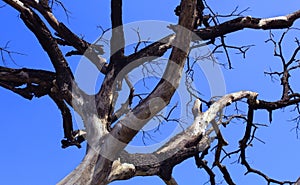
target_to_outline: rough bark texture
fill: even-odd
[[[227,124],[233,119],[243,119],[246,123],[246,131],[239,143],[240,147],[236,153],[240,153],[241,163],[246,167],[247,171],[262,176],[268,183],[272,182],[280,184],[292,183],[292,181],[278,181],[251,167],[247,160],[246,150],[251,144],[256,127],[253,123],[255,110],[262,109],[269,111],[270,115],[269,119],[272,120],[272,111],[294,105],[299,112],[300,94],[293,91],[289,82],[290,72],[300,66],[294,65],[297,61],[297,55],[300,48],[299,43],[292,56],[289,60],[285,60],[281,49],[273,54],[282,60],[283,72],[268,73],[268,75],[277,75],[281,77],[282,93],[281,99],[271,102],[264,100],[259,100],[257,92],[241,91],[226,95],[214,101],[208,101],[196,99],[192,111],[195,120],[189,127],[175,136],[154,152],[147,154],[131,154],[123,150],[127,145],[147,123],[169,104],[180,82],[191,48],[191,42],[197,43],[201,38],[209,44],[214,43],[216,38],[220,38],[226,54],[226,46],[223,41],[225,35],[247,28],[264,30],[290,28],[296,20],[300,18],[300,10],[284,16],[269,18],[255,18],[248,16],[243,16],[220,23],[213,18],[214,25],[209,25],[206,19],[209,15],[203,15],[204,3],[199,0],[181,0],[180,4],[176,9],[176,13],[179,17],[178,24],[169,26],[175,32],[126,56],[125,55],[125,37],[123,29],[122,12],[122,0],[111,0],[111,24],[113,29],[110,44],[111,56],[108,63],[102,58],[103,50],[100,45],[94,45],[79,37],[55,17],[47,1],[13,0],[3,0],[9,5],[20,13],[21,18],[27,28],[32,32],[43,49],[47,53],[54,68],[53,72],[26,68],[16,69],[5,67],[0,67],[0,86],[30,100],[34,97],[49,96],[56,104],[62,113],[64,134],[63,147],[75,146],[79,147],[82,141],[87,139],[88,149],[84,158],[77,168],[57,184],[62,185],[87,184],[96,185],[104,185],[116,180],[122,180],[129,179],[135,176],[158,176],[168,185],[178,185],[172,174],[173,168],[185,160],[194,157],[197,166],[204,169],[210,177],[211,184],[215,184],[215,174],[203,159],[214,140],[218,142],[215,151],[214,165],[218,167],[227,183],[234,184],[229,171],[222,163],[220,156],[223,147],[228,144],[223,137],[218,126]],[[126,75],[132,70],[164,55],[168,50],[172,50],[162,77],[152,91],[135,106],[131,107],[133,97],[137,96]],[[88,95],[79,88],[67,61],[61,50],[61,46],[72,46],[75,50],[65,54],[68,56],[85,54],[104,76],[104,80],[98,92],[93,95]],[[228,117],[224,116],[222,110],[233,103],[242,100],[247,100],[248,110],[247,116],[235,115]],[[120,110],[115,110],[115,106],[123,80],[127,82],[130,89],[129,97]],[[70,108],[74,109],[83,119],[85,131],[73,131],[72,116]],[[208,108],[204,113],[201,109],[201,104],[205,103]],[[276,44],[272,36],[269,40]]]

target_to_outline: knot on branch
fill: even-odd
[[[86,140],[85,139],[86,132],[81,130],[75,130],[77,131],[73,131],[72,134],[73,137],[71,138],[69,138],[61,140],[62,148],[66,148],[70,146],[76,146],[77,148],[81,148],[81,143]]]
[[[133,164],[125,163],[121,163],[120,158],[119,158],[113,162],[112,167],[111,173],[109,174],[108,179],[110,182],[118,179],[122,179],[124,180],[129,179],[134,176],[134,175],[136,171],[135,166]]]

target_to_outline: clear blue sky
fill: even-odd
[[[1,166],[0,173],[1,184],[10,185],[51,185],[56,183],[76,167],[84,155],[85,149],[78,149],[74,147],[62,150],[59,143],[63,136],[61,115],[55,104],[47,97],[35,98],[31,101],[26,100],[19,96],[7,90],[0,88],[1,109],[0,114],[1,129],[0,140],[2,141],[0,162]],[[288,121],[295,114],[289,114],[290,108],[284,111],[280,110],[275,112],[272,124],[268,123],[266,112],[261,111],[256,114],[255,121],[268,124],[269,128],[262,128],[258,130],[257,136],[267,144],[255,141],[254,146],[248,150],[249,160],[253,166],[280,180],[296,180],[300,175],[300,169],[299,153],[300,141],[291,130],[296,124]],[[227,93],[242,90],[253,90],[260,94],[259,98],[265,98],[270,101],[280,98],[281,89],[278,81],[273,82],[262,73],[270,68],[279,69],[279,60],[273,57],[273,49],[271,45],[263,42],[268,39],[268,31],[245,30],[228,35],[227,40],[232,45],[248,45],[253,44],[257,45],[249,50],[246,59],[233,54],[231,59],[233,63],[234,70],[223,69],[226,85]],[[0,32],[0,46],[4,46],[9,41],[11,50],[27,54],[23,56],[13,55],[16,64],[8,60],[5,65],[12,68],[26,67],[31,68],[53,70],[49,60],[38,44],[32,33],[27,30],[16,12],[7,6],[0,10],[0,21],[2,25]],[[105,0],[101,2],[97,1],[66,1],[65,5],[71,12],[69,23],[61,9],[56,8],[55,14],[76,33],[83,35],[86,40],[93,42],[99,35],[101,31],[95,27],[99,25],[105,28],[110,28],[110,1]],[[284,1],[280,0],[246,1],[231,0],[225,2],[207,1],[218,13],[230,13],[238,4],[240,10],[250,7],[249,11],[243,14],[255,17],[270,17],[282,15],[295,11],[300,7],[298,2],[291,0]],[[153,20],[167,21],[176,23],[177,19],[173,12],[179,1],[164,0],[140,1],[129,0],[123,2],[124,23],[129,23],[134,21]],[[208,177],[203,170],[196,168],[192,158],[177,166],[174,171],[174,176],[180,185],[191,184],[201,184],[207,181]],[[238,184],[265,184],[262,178],[251,174],[244,177],[245,168],[239,164],[229,164],[237,158],[233,158],[226,163],[233,172],[233,179]],[[240,123],[235,123],[230,125],[228,129],[224,130],[226,139],[235,147],[244,130],[244,126]],[[112,183],[119,184],[164,184],[158,177],[139,177],[128,181],[123,181]],[[299,91],[300,87],[295,80],[300,77],[296,72],[292,77],[295,89]],[[286,45],[287,57],[293,49],[293,39],[290,39],[290,43]],[[75,68],[78,58],[70,59],[73,68]],[[218,60],[225,62],[225,56],[219,55]],[[294,25],[300,29],[300,20]],[[217,178],[217,182],[221,179]]]

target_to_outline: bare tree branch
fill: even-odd
[[[300,18],[300,10],[297,11],[292,13],[284,16],[269,18],[255,18],[248,16],[244,17],[240,17],[220,24],[216,26],[205,28],[200,29],[195,31],[196,34],[203,40],[207,40],[225,35],[229,33],[235,32],[239,30],[241,30],[245,28],[258,29],[262,29],[266,30],[273,29],[279,29],[288,28],[292,26],[294,22],[295,21]]]
[[[110,41],[110,45],[111,49],[110,48],[111,55],[111,59],[113,63],[117,63],[119,62],[113,60],[117,60],[120,59],[125,56],[124,55],[125,43],[123,27],[122,18],[122,0],[112,0],[111,3],[111,11],[112,33],[112,37]]]
[[[58,36],[62,38],[68,45],[72,45],[81,55],[85,54],[90,60],[102,73],[106,73],[107,68],[106,70],[107,65],[103,59],[99,58],[98,54],[99,55],[103,54],[104,52],[102,48],[102,46],[94,45],[91,44],[75,35],[72,31],[61,22],[58,21],[51,11],[49,7],[38,3],[38,2],[30,0],[23,0],[19,1],[21,2],[32,7],[41,13],[43,16],[54,30],[56,31]]]
[[[300,49],[300,40],[295,39],[296,47],[291,53],[289,58],[284,57],[283,43],[290,28],[300,17],[300,10],[284,16],[269,18],[255,18],[242,15],[246,10],[237,13],[237,7],[229,15],[222,15],[215,13],[203,0],[182,0],[175,12],[179,17],[178,25],[168,25],[174,33],[140,49],[142,41],[137,29],[138,42],[132,53],[125,57],[125,38],[123,24],[122,0],[111,0],[111,14],[112,36],[110,40],[110,54],[109,63],[101,56],[104,52],[101,45],[92,44],[79,37],[64,24],[57,19],[52,12],[52,5],[56,2],[68,13],[62,2],[57,0],[42,0],[38,1],[28,0],[3,0],[9,5],[20,13],[20,17],[36,38],[49,57],[54,68],[54,72],[24,68],[20,69],[13,69],[5,67],[0,67],[0,86],[22,96],[27,99],[48,95],[55,103],[62,115],[64,132],[63,148],[74,145],[80,148],[83,141],[87,140],[88,145],[86,154],[81,164],[58,184],[63,185],[83,184],[100,185],[105,185],[113,181],[129,179],[135,176],[158,176],[168,185],[178,185],[172,174],[174,167],[189,158],[194,157],[197,168],[202,168],[209,176],[210,184],[216,184],[216,169],[220,172],[227,184],[235,184],[235,180],[224,161],[236,154],[240,154],[239,162],[247,169],[247,173],[254,173],[264,178],[268,183],[287,184],[292,184],[292,181],[281,181],[271,178],[261,171],[254,169],[247,159],[246,150],[255,141],[264,142],[256,134],[257,129],[265,124],[254,122],[254,114],[256,110],[261,109],[268,111],[270,123],[272,119],[272,111],[293,105],[293,111],[300,114],[300,95],[291,86],[291,72],[300,68],[300,61],[298,57]],[[194,71],[193,67],[198,60],[211,57],[219,48],[223,48],[230,68],[232,68],[230,55],[232,50],[236,50],[245,57],[246,51],[253,45],[237,46],[228,45],[225,41],[225,36],[245,28],[267,30],[288,28],[277,42],[271,32],[269,40],[274,46],[274,55],[279,58],[282,66],[282,71],[264,72],[268,75],[280,77],[282,89],[281,99],[273,101],[269,101],[257,99],[258,93],[249,91],[241,91],[206,101],[199,97],[200,91],[191,86],[193,79]],[[169,104],[178,87],[185,68],[187,62],[186,79],[191,104],[196,97],[192,111],[194,119],[189,127],[173,137],[169,141],[152,153],[143,154],[137,153],[131,154],[124,150],[127,145],[150,120],[155,117],[160,121],[179,121],[169,117],[176,106],[172,107],[166,116],[158,114]],[[61,50],[65,45],[73,48],[65,56],[84,55],[104,74],[104,80],[98,92],[93,95],[88,95],[80,89],[76,83],[69,65]],[[168,60],[163,61],[168,65],[162,70],[163,74],[156,86],[144,96],[134,93],[134,87],[128,79],[129,72],[147,62],[155,63],[157,58],[164,56],[168,50],[172,50]],[[230,152],[225,151],[225,146],[229,144],[219,127],[228,125],[234,119],[247,124],[244,135],[239,142],[239,147]],[[206,44],[215,44],[212,52],[197,57],[192,64],[189,55],[192,49],[204,46]],[[81,117],[84,123],[85,130],[73,130],[72,116],[70,108],[74,109]],[[127,83],[130,92],[119,109],[115,110],[116,104],[123,86],[123,80]],[[238,100],[247,99],[243,104],[248,105],[248,115],[240,114]],[[234,103],[236,114],[223,115],[223,109]],[[215,152],[211,168],[209,162],[204,159],[209,152]],[[0,49],[2,59],[4,53],[11,57],[12,52],[5,47]],[[296,130],[299,130],[299,115],[293,121],[297,122]],[[203,15],[206,7],[213,15]],[[207,110],[202,112],[201,102],[206,104]],[[160,73],[151,68],[147,73]],[[217,143],[215,147],[211,147],[212,143],[217,138]],[[202,43],[200,39],[209,41]],[[227,21],[221,22],[221,17]],[[236,15],[238,17],[228,21]],[[134,97],[140,98],[136,102]],[[214,25],[210,25],[212,20]]]

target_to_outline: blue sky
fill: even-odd
[[[2,167],[0,171],[1,184],[10,185],[22,184],[27,185],[51,185],[56,183],[76,167],[84,155],[85,149],[78,149],[74,147],[62,150],[59,143],[63,136],[62,122],[59,110],[53,102],[47,97],[35,98],[31,101],[26,100],[19,96],[7,90],[0,88],[1,109],[0,113],[1,131],[0,138],[2,142],[0,163]],[[256,112],[255,122],[266,123],[269,128],[259,128],[257,136],[267,144],[255,141],[253,147],[248,150],[249,160],[254,167],[266,172],[272,177],[282,180],[296,180],[300,175],[299,171],[300,162],[298,157],[300,141],[291,129],[296,125],[292,122],[287,122],[296,114],[290,114],[290,109],[274,111],[273,123],[269,124],[267,112],[261,111]],[[237,33],[229,34],[226,38],[230,45],[245,45],[256,44],[249,51],[245,60],[239,55],[232,54],[233,70],[223,69],[224,78],[226,83],[226,88],[228,93],[241,90],[252,90],[260,93],[259,98],[264,98],[271,101],[280,98],[281,89],[279,81],[272,82],[263,72],[269,70],[270,66],[273,70],[280,69],[280,61],[273,57],[273,45],[263,42],[268,39],[268,31],[244,30]],[[4,65],[15,68],[26,67],[31,68],[53,70],[50,62],[46,55],[38,44],[32,33],[27,30],[16,12],[7,6],[0,10],[0,21],[5,27],[0,30],[0,47],[8,42],[11,50],[26,54],[26,55],[13,55],[15,63],[8,59]],[[104,28],[110,28],[110,1],[105,0],[100,3],[92,0],[87,3],[80,1],[66,1],[65,5],[71,12],[69,22],[59,8],[56,8],[55,14],[76,33],[83,35],[89,41],[95,41],[101,32],[96,26],[100,25]],[[219,13],[230,13],[238,4],[240,10],[250,7],[249,11],[243,14],[255,17],[270,17],[284,15],[297,10],[300,5],[293,0],[281,1],[283,0],[247,1],[230,0],[225,2],[207,1]],[[179,1],[164,0],[166,1],[138,1],[129,0],[123,3],[124,23],[129,23],[134,21],[155,20],[172,22],[176,23],[177,19],[173,12]],[[207,181],[208,177],[203,170],[196,168],[192,158],[179,165],[174,170],[174,176],[179,184],[200,184]],[[245,168],[239,164],[231,164],[237,158],[231,158],[226,164],[232,170],[234,181],[238,184],[266,184],[262,179],[252,174],[244,176]],[[237,142],[242,136],[245,126],[241,123],[232,123],[224,132],[225,137],[233,147],[237,147]],[[164,184],[158,177],[138,177],[131,180],[111,183],[116,184]],[[286,57],[294,48],[293,37],[288,39],[286,46]],[[292,77],[295,91],[299,90],[300,86],[295,79],[299,78],[299,74],[294,73]],[[72,69],[76,68],[79,58],[75,57],[69,59]],[[217,55],[219,61],[226,62],[224,55]],[[294,26],[300,28],[300,20]],[[220,181],[221,177],[215,180]],[[230,151],[230,147],[226,148]]]

